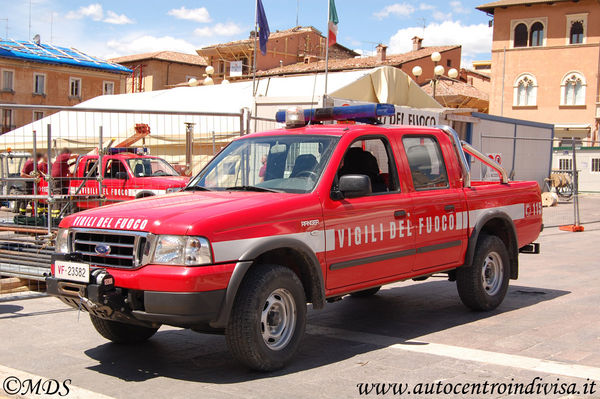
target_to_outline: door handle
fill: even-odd
[[[444,208],[445,211],[448,212],[453,212],[455,209],[454,205],[446,205]]]
[[[394,217],[398,219],[401,219],[406,217],[407,215],[406,211],[404,210],[399,210],[394,212]]]

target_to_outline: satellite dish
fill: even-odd
[[[34,40],[35,44],[40,45],[41,41],[41,38],[39,34],[36,34],[33,38],[33,42]]]

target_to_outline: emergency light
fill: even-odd
[[[395,114],[395,106],[392,104],[367,104],[363,105],[359,105],[336,107],[310,109],[292,108],[288,110],[281,110],[276,113],[276,121],[282,123],[286,122],[286,127],[294,127],[303,126],[309,123],[317,123],[325,121],[353,121],[372,124],[379,123],[378,118],[384,116],[391,116]],[[297,113],[303,113],[303,115]]]
[[[148,148],[144,147],[112,147],[107,150],[108,155],[113,155],[121,153],[131,153],[139,155],[149,155],[150,152]]]

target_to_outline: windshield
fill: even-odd
[[[179,173],[166,161],[160,158],[133,158],[127,160],[130,169],[135,177],[171,176],[179,176]]]
[[[294,193],[306,193],[312,191],[322,172],[338,140],[338,137],[296,135],[298,136],[273,136],[250,138],[234,141],[212,160],[190,184],[188,188],[203,188],[213,190],[220,190],[263,189],[259,191],[276,191]]]

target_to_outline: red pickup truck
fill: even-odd
[[[100,199],[100,193],[96,167],[99,157],[98,155],[83,155],[78,157],[73,174],[73,179],[69,180],[69,194],[74,198],[77,209],[85,209],[94,208],[104,204],[163,194],[178,191],[188,183],[189,178],[180,175],[168,162],[161,158],[147,155],[142,155],[135,153],[136,149],[122,148],[109,149],[109,155],[102,156],[102,203]],[[47,194],[48,184],[46,180],[42,180],[39,185],[39,193]]]
[[[305,329],[308,302],[316,309],[349,294],[360,298],[376,294],[382,285],[410,279],[422,280],[434,274],[444,273],[457,284],[460,299],[472,310],[492,310],[502,303],[510,280],[519,277],[518,252],[538,253],[540,246],[534,243],[542,228],[542,206],[537,182],[509,182],[504,169],[459,140],[452,128],[337,124],[304,126],[302,120],[351,119],[365,120],[364,106],[338,109],[288,112],[289,128],[247,135],[231,142],[178,194],[142,199],[78,213],[65,218],[60,225],[48,291],[70,305],[87,310],[97,331],[112,342],[131,343],[149,339],[163,323],[204,332],[224,332],[231,352],[242,362],[258,371],[282,368],[295,354]],[[471,182],[466,152],[499,171],[500,182]],[[393,107],[376,106],[371,119],[393,112]]]

